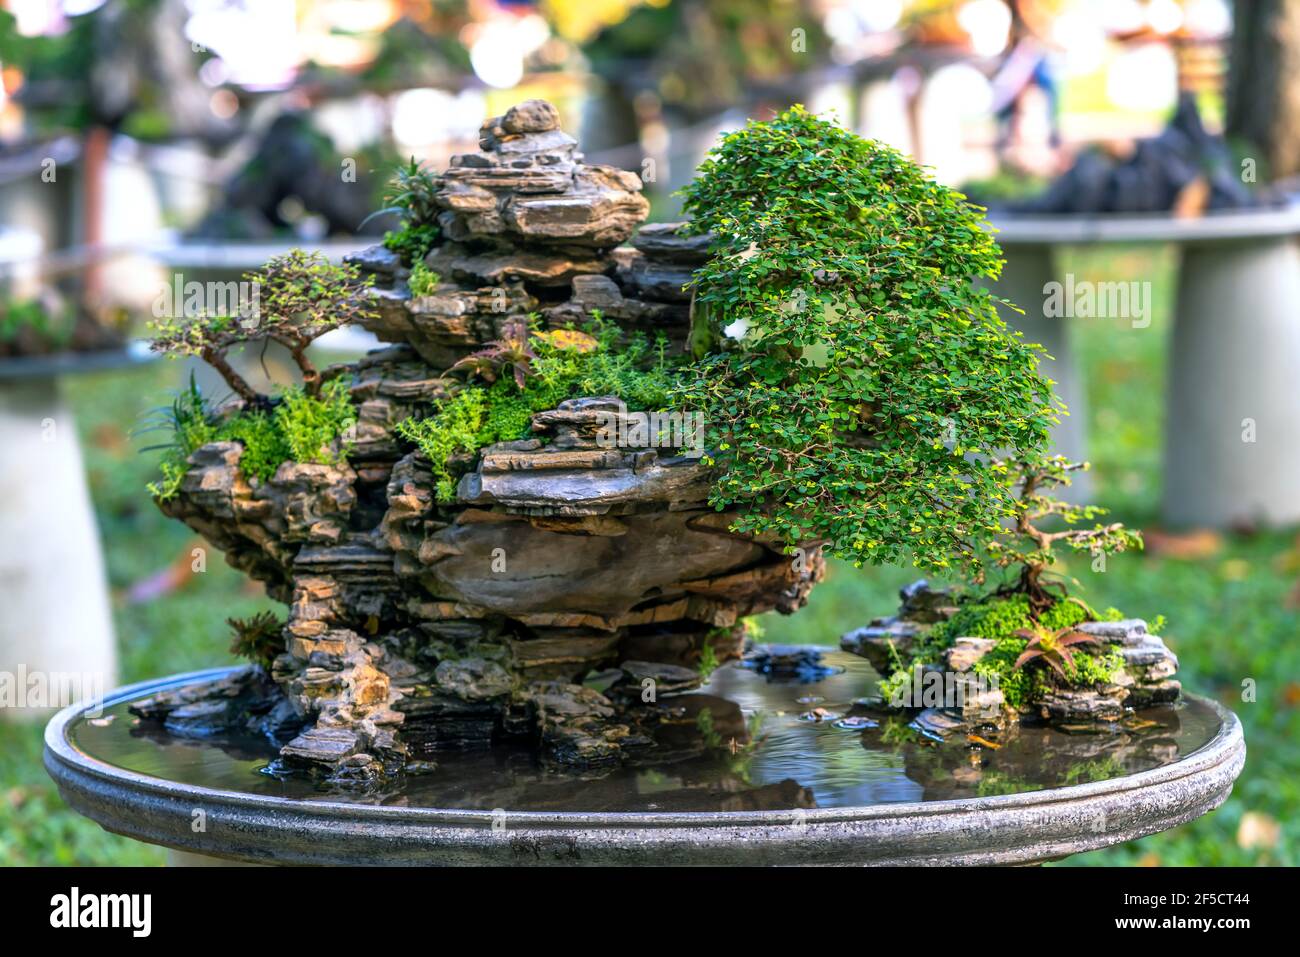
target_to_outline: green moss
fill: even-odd
[[[1029,641],[1016,635],[1017,631],[1039,627],[1054,631],[1073,626],[1090,619],[1117,620],[1125,616],[1113,609],[1094,617],[1080,601],[1064,600],[1054,603],[1035,618],[1031,616],[1028,597],[1020,593],[963,603],[952,618],[938,624],[916,644],[907,660],[898,659],[895,663],[896,670],[879,684],[879,690],[886,700],[905,690],[914,666],[939,663],[942,654],[957,637],[979,637],[996,641],[996,645],[973,666],[975,674],[991,682],[996,681],[1008,705],[1018,709],[1050,690],[1054,679],[1045,668],[1032,666],[1015,669],[1015,663]],[[1076,648],[1073,668],[1067,668],[1066,686],[1073,688],[1084,688],[1112,682],[1122,663],[1119,653],[1108,651],[1095,654],[1085,648]]]

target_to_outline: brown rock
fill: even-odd
[[[547,101],[539,99],[530,99],[511,107],[504,115],[500,125],[509,133],[535,133],[559,129],[559,114],[555,107]]]

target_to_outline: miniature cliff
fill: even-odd
[[[798,609],[824,567],[817,548],[795,563],[775,544],[731,533],[729,515],[708,507],[708,474],[697,453],[647,438],[610,445],[597,432],[629,414],[618,396],[575,396],[532,418],[532,438],[490,445],[456,462],[461,471],[452,501],[439,501],[428,459],[395,431],[399,421],[422,417],[457,385],[447,369],[531,314],[544,328],[563,329],[596,311],[626,331],[662,332],[679,352],[686,340],[690,299],[681,286],[708,254],[706,239],[679,236],[674,226],[650,226],[632,235],[649,210],[635,174],[584,163],[549,103],[530,101],[483,125],[479,152],[457,156],[438,178],[439,240],[424,261],[441,279],[430,294],[412,296],[409,269],[397,253],[377,245],[352,260],[374,283],[366,326],[393,345],[325,375],[347,383],[355,418],[346,458],[333,465],[284,461],[267,481],[246,474],[240,441],[210,441],[189,456],[175,495],[159,500],[164,511],[196,530],[288,607],[288,619],[267,657],[274,693],[256,668],[211,691],[222,721],[247,722],[282,739],[284,764],[317,769],[333,780],[368,782],[402,769],[427,770],[430,755],[442,748],[486,746],[507,736],[536,741],[553,760],[582,767],[618,761],[645,736],[655,696],[696,687],[702,680],[700,664],[739,656],[745,615]],[[163,696],[138,706],[136,712],[183,731],[186,714],[206,706]],[[581,683],[595,672],[605,672],[604,694]],[[261,700],[230,715],[230,700]]]

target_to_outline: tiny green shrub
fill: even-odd
[[[422,297],[434,294],[442,278],[427,266],[422,258],[415,261],[412,266],[408,283],[412,295],[416,297]]]
[[[711,641],[706,640],[701,648],[697,668],[701,677],[707,680],[718,667],[720,663]]]
[[[244,476],[266,480],[273,476],[280,463],[292,457],[289,445],[278,423],[277,416],[260,409],[237,414],[227,421],[219,432],[220,440],[239,442],[245,447],[239,463]]]
[[[533,414],[553,408],[566,399],[583,396],[618,395],[630,410],[658,410],[667,406],[673,371],[662,337],[653,344],[643,335],[634,335],[621,342],[618,327],[605,323],[597,312],[589,326],[590,337],[562,331],[528,332],[529,357],[516,356],[510,361],[527,365],[522,371],[523,387],[513,375],[501,375],[489,383],[467,382],[435,406],[431,415],[421,419],[409,418],[397,424],[397,433],[417,446],[431,465],[438,502],[449,503],[454,499],[456,480],[450,461],[456,454],[470,454],[487,445],[527,437]]]
[[[376,314],[367,293],[374,279],[361,275],[359,268],[351,263],[333,264],[321,253],[294,249],[272,258],[261,268],[244,276],[260,290],[258,300],[238,303],[238,315],[224,312],[161,318],[150,324],[156,334],[150,346],[154,351],[174,357],[191,356],[201,358],[216,370],[249,409],[270,405],[266,397],[259,395],[229,361],[229,350],[245,343],[275,341],[284,347],[301,372],[303,392],[316,399],[325,380],[307,353],[311,343],[331,330],[370,318]]]
[[[491,435],[502,426],[502,419],[489,422],[487,413],[488,391],[478,388],[466,388],[454,394],[439,404],[433,415],[423,419],[408,418],[398,423],[396,433],[417,445],[430,464],[437,500],[444,503],[454,500],[456,478],[450,470],[449,461],[456,453],[471,453],[494,440]]]
[[[169,408],[161,411],[161,420],[154,425],[171,431],[171,442],[164,446],[159,466],[162,479],[147,486],[149,492],[161,502],[174,498],[188,469],[188,457],[200,447],[211,442],[236,441],[244,446],[239,468],[247,478],[268,481],[284,461],[338,465],[345,461],[348,450],[341,440],[356,418],[347,383],[341,379],[331,379],[323,385],[319,398],[309,396],[301,386],[286,388],[272,409],[246,408],[223,419],[213,414],[192,378],[189,388],[179,393]]]

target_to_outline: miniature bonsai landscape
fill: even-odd
[[[715,667],[744,653],[749,615],[801,608],[830,554],[862,565],[902,561],[969,580],[961,594],[919,586],[905,592],[903,614],[845,636],[843,646],[876,666],[886,702],[916,709],[923,728],[1003,726],[1024,716],[1107,727],[1137,708],[1177,698],[1176,661],[1144,623],[1094,611],[1051,577],[1054,546],[1089,552],[1098,562],[1141,541],[1123,526],[1092,524],[1098,513],[1050,497],[1073,467],[1044,451],[1061,408],[1037,368],[1037,349],[1006,330],[981,279],[997,278],[1001,258],[978,210],[898,154],[796,108],[725,137],[685,193],[689,223],[640,226],[648,210],[635,174],[583,163],[549,103],[529,101],[483,124],[479,152],[454,157],[448,170],[400,169],[389,198],[403,226],[340,267],[297,251],[265,266],[258,314],[185,317],[159,326],[158,351],[203,357],[226,379],[233,396],[220,404],[191,386],[162,416],[172,440],[152,492],[162,510],[192,527],[287,606],[287,617],[232,621],[235,649],[254,663],[212,684],[159,693],[131,710],[178,736],[254,730],[280,745],[279,770],[303,769],[339,785],[371,785],[407,771],[437,774],[437,753],[513,740],[534,746],[547,764],[588,769],[667,756],[662,730],[682,717],[656,705],[702,685]],[[226,358],[232,346],[261,339],[282,343],[300,366],[301,383],[274,396],[258,395]],[[314,338],[353,322],[393,344],[351,365],[318,370],[307,353]],[[919,705],[904,692],[934,670],[962,675],[959,699]]]
[[[1099,614],[1080,598],[1068,595],[1062,581],[1048,582],[1056,543],[1091,555],[1095,567],[1111,554],[1142,545],[1140,536],[1117,523],[1077,529],[1075,523],[1096,519],[1101,509],[1069,505],[1050,494],[1053,489],[1069,483],[1069,473],[1081,467],[1056,456],[1034,463],[1016,462],[1012,474],[1021,492],[1014,518],[984,544],[990,567],[1014,571],[1011,581],[986,594],[959,595],[952,589],[932,588],[924,579],[902,590],[900,612],[843,635],[841,648],[866,657],[885,678],[880,687],[886,706],[917,711],[916,726],[938,736],[978,729],[999,729],[1023,717],[1045,719],[1064,726],[1098,727],[1122,721],[1136,710],[1178,700],[1177,659],[1155,634],[1164,624],[1126,618],[1113,607]],[[1060,528],[1043,530],[1054,515]],[[983,583],[984,572],[973,573],[973,582]]]

